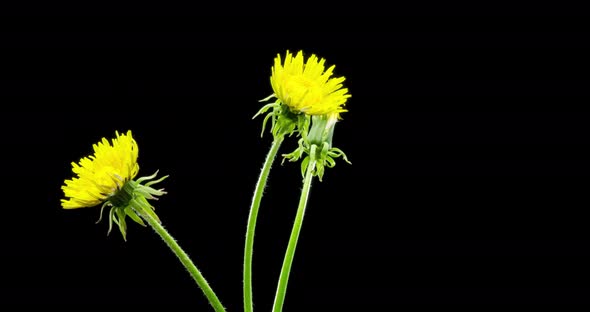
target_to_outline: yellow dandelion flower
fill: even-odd
[[[335,67],[334,65],[325,70],[325,58],[318,59],[317,55],[312,55],[304,62],[303,52],[299,51],[294,58],[288,50],[283,63],[280,54],[276,57],[272,68],[271,83],[275,96],[293,111],[313,115],[338,114],[348,111],[343,107],[350,96],[347,88],[343,88],[344,77],[331,77]]]
[[[72,170],[76,177],[65,181],[62,189],[66,198],[61,200],[62,209],[72,209],[97,206],[102,203],[99,222],[102,218],[102,212],[106,206],[110,206],[111,210],[109,214],[109,234],[113,223],[117,224],[124,238],[126,238],[126,216],[130,217],[134,221],[144,226],[143,218],[150,217],[159,222],[159,217],[153,212],[154,208],[148,201],[166,193],[161,189],[155,189],[149,186],[159,182],[168,177],[165,176],[157,180],[153,180],[156,176],[157,172],[151,176],[143,177],[134,180],[139,171],[138,158],[138,147],[129,130],[126,134],[120,134],[116,131],[116,137],[110,143],[105,137],[98,143],[93,145],[94,155],[82,158],[78,163],[72,162]],[[141,182],[152,180],[142,185]]]
[[[130,130],[125,134],[116,133],[116,138],[112,140],[112,144],[104,137],[101,142],[93,145],[94,155],[82,158],[78,163],[72,162],[72,171],[78,176],[70,180],[66,180],[65,184],[62,188],[67,199],[62,199],[62,208],[69,209],[88,207],[92,207],[104,202],[110,197],[116,194],[128,181],[133,179],[137,175],[139,168],[137,161],[138,155],[138,149],[136,141],[133,138]]]

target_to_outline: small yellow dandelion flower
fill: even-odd
[[[139,168],[137,161],[138,155],[138,149],[136,141],[131,137],[131,130],[125,134],[116,133],[116,138],[112,140],[112,146],[105,137],[98,143],[93,145],[94,155],[82,158],[78,163],[72,163],[73,171],[78,177],[65,181],[65,185],[62,188],[67,199],[62,199],[62,207],[65,209],[71,209],[95,206],[104,202],[110,197],[116,194],[128,181],[133,179],[137,175]]]
[[[96,206],[103,203],[101,210],[101,219],[103,209],[107,206],[112,207],[109,216],[109,233],[112,227],[113,222],[117,224],[124,238],[126,238],[126,223],[125,219],[128,215],[134,221],[144,226],[142,219],[148,215],[158,221],[159,219],[153,210],[154,208],[148,201],[166,193],[162,190],[155,189],[149,186],[164,180],[167,176],[154,181],[149,181],[142,186],[142,182],[154,179],[157,173],[150,176],[134,180],[139,171],[138,158],[138,147],[129,130],[126,134],[120,134],[116,131],[116,137],[110,143],[105,137],[98,143],[93,145],[94,155],[82,158],[78,163],[72,162],[72,170],[76,177],[65,181],[62,189],[66,198],[61,200],[62,209],[72,209]]]
[[[292,111],[304,113],[308,115],[322,115],[335,113],[337,114],[348,111],[343,107],[350,96],[347,88],[343,88],[344,77],[331,77],[335,66],[333,65],[325,71],[325,59],[320,59],[315,55],[311,55],[304,64],[303,52],[300,50],[294,58],[288,50],[283,64],[280,54],[276,57],[272,68],[271,83],[275,96],[283,103],[289,107]]]

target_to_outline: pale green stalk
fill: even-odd
[[[252,277],[252,263],[254,239],[255,230],[259,208],[268,176],[274,160],[284,137],[282,136],[277,136],[274,140],[268,153],[256,185],[253,199],[251,205],[247,226],[245,245],[243,274],[244,282],[243,287],[244,309],[245,312],[253,312]]]
[[[160,223],[151,215],[147,213],[143,213],[142,216],[167,245],[178,258],[203,292],[216,312],[225,312],[225,309],[220,301],[208,283],[189,257],[179,245],[176,241]]]
[[[281,312],[282,310],[286,294],[287,286],[295,251],[302,225],[304,215],[308,200],[314,170],[315,168],[316,162],[313,158],[309,162],[304,179],[303,188],[301,192],[299,204],[287,249],[280,274],[279,282],[272,311],[275,312]],[[315,148],[311,150],[315,153]]]

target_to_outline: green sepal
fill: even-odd
[[[112,196],[102,205],[98,222],[102,221],[102,214],[105,207],[110,206],[109,217],[109,225],[107,235],[111,233],[113,227],[113,223],[117,225],[125,241],[126,241],[127,227],[126,217],[128,217],[145,228],[146,224],[142,218],[145,216],[150,216],[159,222],[161,222],[159,218],[154,211],[154,207],[148,202],[148,199],[157,200],[159,196],[167,193],[162,189],[155,189],[151,187],[167,178],[169,176],[164,176],[154,181],[158,172],[157,170],[153,175],[138,178],[136,181],[132,180],[126,182],[117,193]],[[140,183],[147,181],[147,183],[143,184]]]
[[[139,217],[131,206],[129,206],[124,209],[125,214],[131,218],[132,220],[141,225],[145,227],[146,226],[142,219]]]
[[[273,103],[266,104],[254,115],[253,119],[261,115],[266,114],[262,122],[261,138],[265,132],[267,121],[271,121],[271,132],[274,138],[286,136],[291,136],[294,134],[300,134],[305,137],[307,134],[310,117],[300,112],[295,112],[281,102],[280,99],[276,99]],[[276,97],[274,94],[260,101],[261,102],[269,100]]]
[[[317,176],[320,182],[322,181],[325,170],[324,167],[325,167],[323,163],[322,162],[318,162],[317,161],[316,166],[314,174],[313,172],[314,176]]]
[[[105,201],[101,207],[98,220],[94,223],[96,224],[100,223],[101,219],[102,221],[103,212],[105,207],[110,204],[108,201]]]
[[[259,102],[264,102],[268,101],[272,98],[276,98],[276,96],[274,93],[272,94],[267,97],[263,99],[259,100]]]
[[[134,182],[136,184],[141,184],[142,182],[154,179],[159,171],[157,169],[155,173],[151,175],[138,178],[136,181],[131,180],[131,181],[128,182]]]
[[[254,119],[258,116],[264,114],[270,109],[272,109],[272,111],[267,114],[263,120],[262,124],[261,137],[263,136],[266,125],[269,119],[271,119],[271,133],[275,126],[277,117],[277,111],[281,109],[279,107],[281,102],[277,101],[274,103],[270,103],[263,106],[252,118],[253,119]],[[271,98],[272,96],[268,97],[264,100]]]
[[[298,146],[293,152],[287,154],[283,154],[283,164],[285,160],[292,162],[302,159],[301,166],[301,170],[302,176],[305,176],[308,164],[312,159],[316,161],[316,167],[313,173],[313,175],[318,177],[321,182],[326,168],[333,168],[336,164],[335,159],[341,157],[348,163],[351,164],[345,154],[341,149],[331,146],[332,142],[332,131],[325,132],[319,131],[322,129],[314,128],[312,125],[312,130],[310,130],[309,137],[299,139]],[[326,119],[320,118],[314,118],[315,126],[325,126],[327,123]],[[310,143],[312,140],[319,143],[317,144]]]
[[[283,164],[285,160],[289,160],[290,162],[294,162],[298,160],[303,157],[303,154],[307,153],[308,147],[306,146],[306,142],[307,141],[302,138],[300,138],[298,142],[298,147],[292,152],[287,154],[283,154],[283,159],[281,164]]]
[[[342,157],[344,161],[348,163],[348,164],[352,164],[348,159],[346,155],[343,151],[338,148],[332,147],[328,152],[328,156],[332,158],[335,158]]]
[[[305,174],[307,169],[308,163],[309,165],[310,158],[311,157],[307,156],[302,160],[301,165],[301,173],[304,178],[305,176]]]
[[[116,215],[115,223],[117,224],[119,228],[124,240],[126,241],[127,224],[125,218],[127,214],[125,213],[124,209],[122,209],[117,207],[113,209],[115,209]]]
[[[149,203],[146,198],[142,197],[137,197],[132,203],[136,210],[140,212],[140,214],[146,214],[157,220],[160,224],[161,222],[154,210],[155,208],[150,204]]]
[[[115,207],[112,207],[110,211],[109,212],[109,225],[107,233],[107,235],[110,235],[112,228],[113,222],[116,222],[116,220],[114,220]]]

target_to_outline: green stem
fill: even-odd
[[[244,283],[243,287],[244,309],[245,312],[253,312],[252,279],[252,262],[253,252],[254,236],[258,212],[266,182],[272,165],[284,137],[283,136],[279,136],[275,138],[267,155],[258,180],[256,186],[254,196],[251,205],[247,226],[244,255],[244,264],[243,273]]]
[[[314,170],[316,162],[313,158],[309,162],[304,180],[297,212],[293,227],[280,274],[279,282],[278,286],[272,311],[275,312],[281,312],[285,298],[288,281],[298,239],[302,225],[304,214],[306,208]]]
[[[225,312],[225,309],[220,301],[201,273],[194,264],[189,257],[183,250],[176,241],[160,223],[151,215],[146,213],[142,213],[142,216],[169,247],[185,267],[206,296],[216,312]]]

